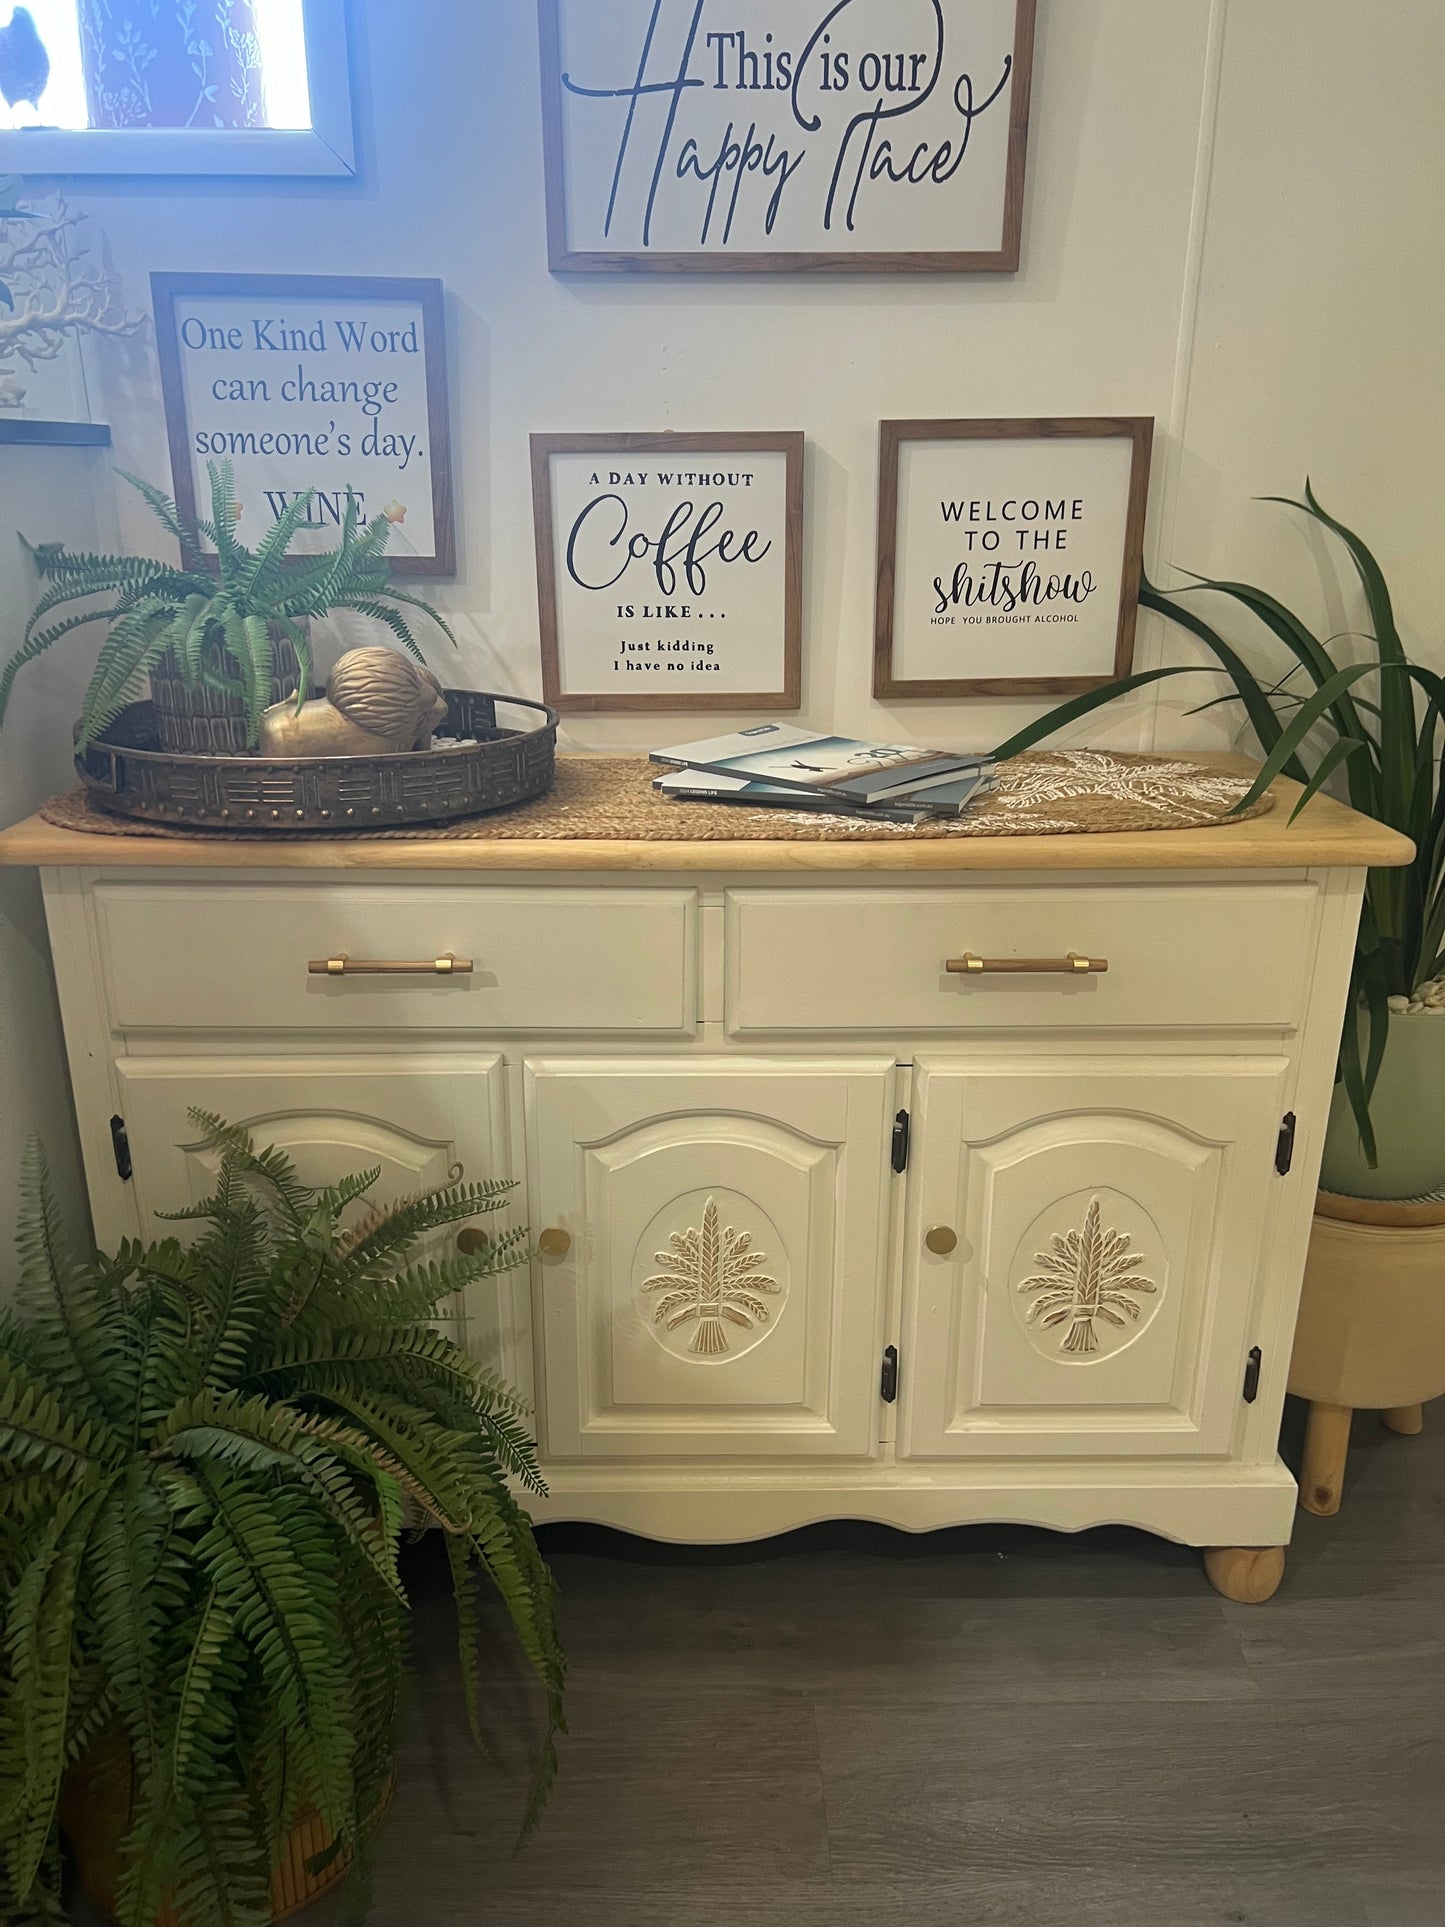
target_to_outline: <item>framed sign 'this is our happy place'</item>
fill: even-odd
[[[539,0],[550,264],[554,272],[660,271],[1010,272],[1019,266],[1036,0]]]

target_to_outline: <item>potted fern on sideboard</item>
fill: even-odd
[[[540,1490],[532,1443],[509,1391],[435,1326],[459,1290],[525,1261],[525,1232],[515,1229],[440,1263],[417,1256],[417,1242],[440,1227],[503,1208],[509,1184],[460,1184],[367,1212],[374,1170],[322,1191],[302,1185],[288,1160],[214,1118],[194,1114],[217,1166],[214,1193],[193,1210],[195,1242],[132,1243],[83,1265],[67,1259],[39,1152],[26,1165],[17,1303],[0,1325],[0,1575],[6,1628],[0,1670],[0,1919],[57,1917],[62,1827],[69,1834],[86,1894],[125,1927],[256,1927],[320,1894],[366,1852],[387,1797],[393,1765],[407,1603],[396,1561],[404,1506],[445,1533],[461,1626],[460,1683],[476,1731],[480,1698],[475,1590],[485,1579],[500,1593],[524,1653],[546,1689],[547,1725],[526,1824],[534,1820],[554,1774],[564,1672],[552,1583],[511,1485]]]
[[[244,510],[236,500],[231,465],[209,463],[211,517],[189,521],[159,488],[126,474],[180,550],[179,565],[144,557],[73,553],[57,542],[30,551],[45,587],[15,654],[0,674],[0,726],[18,672],[73,631],[97,622],[109,625],[84,701],[76,745],[83,752],[150,683],[161,747],[190,754],[243,754],[256,748],[265,709],[294,696],[300,705],[312,692],[308,620],[346,609],[381,623],[414,658],[423,660],[405,611],[419,610],[454,641],[450,627],[429,603],[394,584],[384,555],[391,524],[381,515],[362,528],[356,497],[349,495],[337,549],[295,556],[291,546],[311,513],[312,491],[297,494],[252,551],[236,534]],[[215,552],[208,564],[203,543],[208,541]]]
[[[1290,664],[1278,678],[1256,669],[1191,607],[1147,585],[1141,600],[1203,643],[1227,676],[1266,760],[1241,809],[1251,804],[1282,773],[1304,785],[1297,809],[1331,781],[1343,786],[1353,807],[1412,838],[1417,853],[1409,867],[1369,872],[1322,1167],[1319,1198],[1289,1388],[1312,1402],[1300,1501],[1311,1511],[1338,1510],[1352,1409],[1380,1408],[1395,1431],[1419,1431],[1421,1403],[1445,1393],[1445,1201],[1424,1201],[1445,1191],[1445,792],[1440,765],[1445,726],[1445,677],[1408,658],[1386,578],[1367,542],[1324,510],[1307,482],[1301,509],[1343,545],[1363,589],[1371,633],[1350,637],[1341,662],[1300,617],[1267,592],[1243,583],[1195,578],[1194,586],[1229,598],[1256,619]],[[1001,746],[998,755],[1015,754],[1134,688],[1198,670],[1164,666],[1072,699]]]

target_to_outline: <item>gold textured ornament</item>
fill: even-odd
[[[430,748],[431,732],[446,716],[447,703],[437,679],[426,667],[383,645],[352,650],[338,660],[328,681],[326,697],[306,702],[298,711],[294,702],[279,703],[264,711],[258,750],[262,757],[286,759],[335,756],[391,754]]]

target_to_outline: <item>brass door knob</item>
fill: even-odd
[[[930,1253],[942,1257],[951,1256],[956,1249],[959,1241],[957,1232],[950,1226],[941,1225],[932,1227],[926,1232],[924,1242]]]
[[[549,1258],[563,1258],[570,1252],[572,1240],[570,1233],[563,1227],[552,1227],[543,1231],[538,1238],[538,1249],[543,1256]]]
[[[457,1249],[460,1254],[468,1257],[481,1254],[489,1248],[492,1242],[489,1234],[480,1228],[470,1227],[459,1233],[456,1242]]]

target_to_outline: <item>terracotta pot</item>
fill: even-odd
[[[67,1778],[60,1804],[60,1819],[86,1899],[108,1920],[114,1920],[116,1894],[121,1871],[121,1843],[130,1825],[132,1791],[129,1752],[122,1734],[114,1730],[102,1737]],[[271,1875],[270,1900],[272,1919],[280,1921],[308,1906],[336,1887],[349,1873],[352,1857],[349,1851],[338,1855],[321,1871],[313,1875],[306,1866],[332,1844],[333,1835],[315,1811],[303,1808],[285,1841]],[[180,1927],[179,1915],[167,1904],[156,1915],[156,1927]]]
[[[1445,1207],[1362,1206],[1356,1217],[1396,1218],[1396,1222],[1360,1222],[1322,1213],[1350,1209],[1353,1201],[1322,1196],[1313,1227],[1289,1379],[1289,1391],[1310,1401],[1338,1407],[1398,1411],[1445,1395]]]
[[[204,687],[188,688],[173,658],[168,654],[149,671],[156,726],[162,749],[183,754],[237,756],[254,752],[249,744],[245,704],[240,698]],[[273,637],[273,671],[269,703],[279,703],[295,695],[300,679],[300,668],[293,644],[285,636]]]
[[[1336,1086],[1327,1134],[1320,1183],[1325,1191],[1355,1197],[1398,1200],[1420,1198],[1445,1187],[1445,1014],[1421,1013],[1394,1016],[1389,1023],[1387,1047],[1370,1108],[1379,1154],[1378,1169],[1369,1169],[1343,1085]]]

